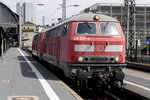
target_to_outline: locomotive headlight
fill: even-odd
[[[81,62],[85,59],[82,57],[78,57],[78,61]]]
[[[100,18],[100,16],[96,15],[94,16],[94,20],[99,20]]]
[[[115,61],[118,62],[119,62],[119,56],[117,56],[116,58],[115,56]]]

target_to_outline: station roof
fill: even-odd
[[[19,15],[18,15],[11,10],[11,9],[1,2],[0,3],[0,27],[4,27],[2,28],[8,27],[6,28],[11,27],[18,27],[19,23]]]

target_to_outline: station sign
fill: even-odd
[[[146,44],[150,44],[150,40],[146,40]]]

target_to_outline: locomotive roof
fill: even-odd
[[[59,23],[53,26],[48,29],[44,30],[46,31],[50,29],[52,29],[58,26],[71,21],[95,21],[94,18],[95,14],[96,15],[100,16],[100,19],[97,21],[112,21],[117,22],[119,21],[114,18],[103,14],[89,13],[84,13],[82,14],[78,14],[71,17],[62,22]]]
[[[85,13],[81,14],[75,15],[69,18],[68,21],[79,21],[77,20],[86,21],[93,21],[93,19],[95,15],[99,15],[100,17],[101,18],[97,21],[118,21],[114,18],[103,14],[89,13]]]

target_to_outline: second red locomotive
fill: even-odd
[[[64,72],[65,77],[76,80],[77,84],[77,85],[82,87],[82,83],[85,83],[86,88],[88,88],[88,82],[92,80],[98,79],[102,84],[109,84],[115,83],[122,82],[125,76],[122,70],[123,67],[126,66],[125,61],[125,39],[119,22],[115,19],[111,17],[102,14],[84,13],[86,14],[82,14],[76,15],[46,30],[40,34],[36,35],[34,38],[32,46],[33,51],[32,54],[40,59],[44,60],[54,65],[60,69]]]

